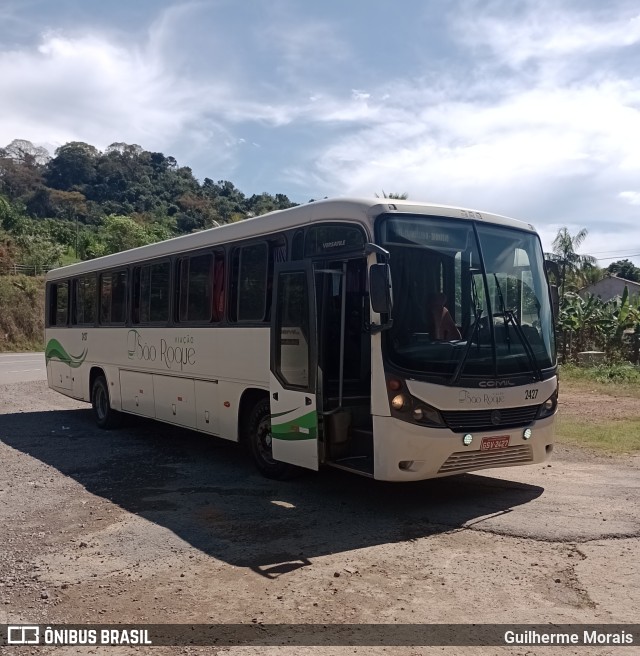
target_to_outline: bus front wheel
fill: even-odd
[[[275,460],[272,453],[272,438],[269,400],[265,398],[258,402],[254,407],[248,421],[248,435],[252,457],[259,471],[266,477],[279,480],[287,479],[294,475],[296,470],[292,465]]]
[[[121,422],[121,414],[113,409],[110,404],[108,388],[106,378],[100,374],[93,382],[91,397],[93,411],[96,423],[99,428],[106,429],[117,428]]]

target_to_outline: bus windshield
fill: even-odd
[[[552,316],[541,245],[535,233],[509,227],[448,218],[403,215],[383,217],[380,227],[381,244],[391,253],[390,262],[394,294],[393,325],[386,333],[386,353],[392,363],[404,369],[434,377],[454,386],[461,377],[495,378],[531,374],[537,379],[556,362]]]

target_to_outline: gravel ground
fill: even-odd
[[[153,422],[133,420],[117,432],[96,430],[87,406],[57,394],[40,382],[0,386],[0,622],[63,623],[570,623],[637,623],[640,604],[640,457],[606,457],[583,450],[557,447],[550,463],[405,485],[381,483],[331,470],[285,482],[268,481],[257,474],[247,456],[238,446]],[[549,648],[416,648],[402,647],[234,648],[155,647],[153,654],[344,654],[550,654]],[[618,654],[616,648],[563,648],[562,654]],[[99,648],[40,648],[32,653],[102,653]],[[144,653],[144,648],[109,648],[107,654]]]

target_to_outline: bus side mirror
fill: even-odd
[[[389,265],[382,263],[372,264],[369,270],[369,287],[371,303],[373,310],[379,314],[390,314],[392,309],[391,281]]]
[[[545,264],[545,268],[547,275],[551,274],[555,277],[556,285],[559,281],[560,275],[558,263],[552,260],[547,260],[543,263]]]

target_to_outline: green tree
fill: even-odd
[[[35,274],[40,274],[49,269],[59,265],[64,251],[63,245],[54,242],[45,234],[41,232],[31,233],[19,235],[15,239],[18,249],[17,258],[20,264],[33,267]]]
[[[14,140],[8,146],[0,149],[0,193],[4,193],[12,200],[27,198],[35,189],[42,185],[43,179],[44,164],[50,159],[48,152],[43,148],[34,146],[31,142],[24,140]]]
[[[48,163],[45,177],[48,185],[54,188],[64,190],[78,190],[82,191],[84,186],[94,181],[96,176],[96,168],[99,152],[95,147],[83,142],[69,142],[56,150],[54,158]]]
[[[635,266],[630,260],[624,259],[612,263],[607,267],[606,271],[621,278],[631,281],[640,282],[640,268]]]
[[[111,215],[105,218],[98,234],[92,239],[85,240],[84,246],[86,250],[90,249],[97,254],[104,255],[131,249],[166,239],[171,236],[166,227],[159,225],[146,226],[127,216]]]

